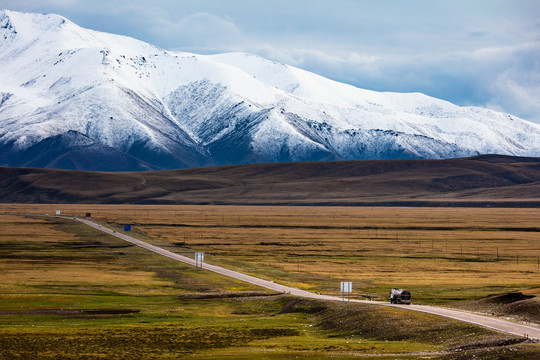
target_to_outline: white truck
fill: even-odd
[[[411,295],[410,291],[401,289],[400,289],[395,288],[390,291],[390,302],[393,304],[405,304],[410,305],[411,303],[410,298],[411,300]]]

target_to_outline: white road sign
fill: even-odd
[[[352,291],[352,282],[341,282],[341,292],[344,293],[351,293]]]

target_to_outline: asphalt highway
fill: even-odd
[[[540,328],[491,317],[465,312],[432,306],[418,305],[397,305],[387,302],[360,300],[353,299],[349,301],[354,302],[393,307],[398,307],[407,310],[415,311],[432,314],[465,322],[514,335],[540,340]],[[198,265],[204,269],[242,281],[279,292],[305,298],[335,301],[343,301],[340,297],[318,294],[296,288],[290,287],[221,267],[202,262]],[[96,229],[104,232],[143,248],[161,255],[193,266],[197,266],[195,260],[189,257],[177,254],[172,252],[136,239],[123,233],[117,232],[105,227],[99,225],[89,220],[77,218],[78,221]]]

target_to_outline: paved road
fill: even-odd
[[[453,310],[431,306],[419,305],[393,305],[387,302],[356,300],[351,300],[351,302],[355,302],[394,307],[436,315],[470,323],[514,335],[523,336],[526,334],[531,338],[540,340],[540,328],[516,323],[495,318]],[[336,301],[341,301],[341,298],[327,295],[322,295],[291,287],[286,286],[218,266],[213,265],[203,262],[200,266],[204,269],[262,287],[276,291],[290,294],[295,296],[314,299]],[[164,256],[190,265],[195,266],[195,260],[186,256],[180,255],[164,249],[136,239],[123,233],[115,232],[109,228],[103,227],[89,220],[83,219],[76,219],[87,225],[133,244]]]

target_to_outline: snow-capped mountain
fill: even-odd
[[[374,92],[329,80],[309,72],[244,53],[205,55],[168,51],[131,38],[84,29],[58,15],[21,13],[0,10],[0,165],[97,170],[130,170],[175,168],[238,163],[313,160],[415,158],[448,158],[490,153],[524,156],[540,156],[540,126],[513,116],[478,107],[462,107],[418,93],[403,94]]]

